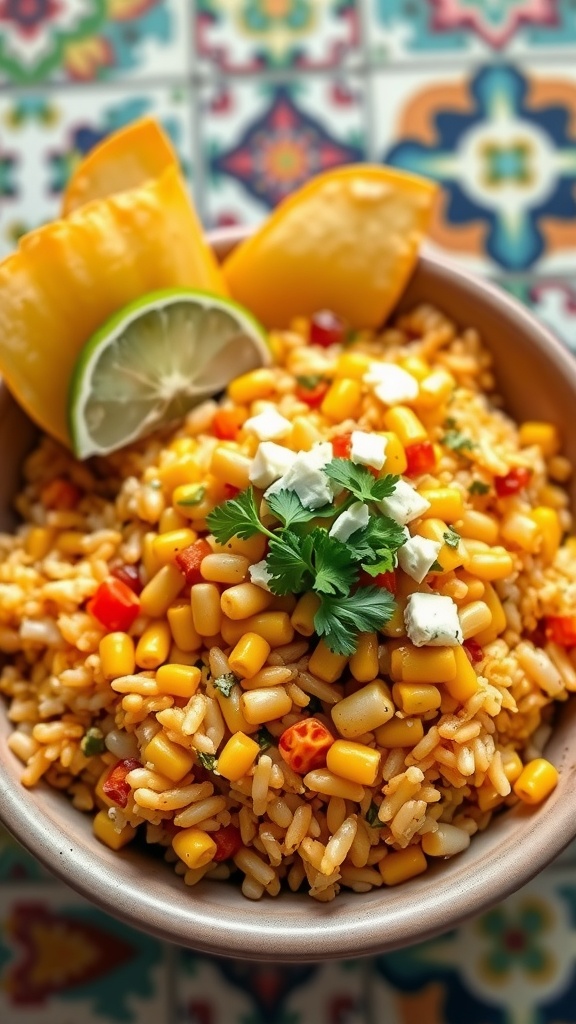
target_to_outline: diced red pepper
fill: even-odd
[[[463,644],[464,650],[469,659],[472,664],[479,662],[483,659],[484,655],[483,649],[479,643],[473,638],[466,639]]]
[[[135,565],[127,564],[123,564],[111,569],[111,575],[125,584],[137,595],[141,593],[143,586],[138,569]]]
[[[346,327],[341,318],[331,311],[327,310],[322,310],[317,312],[311,316],[309,337],[310,343],[318,345],[322,347],[327,347],[341,342],[345,335]]]
[[[241,489],[229,483],[225,483],[224,486],[225,499],[228,500],[235,497],[239,494]]]
[[[304,774],[325,764],[327,752],[333,743],[334,738],[329,731],[318,719],[312,717],[296,723],[286,729],[279,739],[279,750],[282,757],[289,767],[300,774]]]
[[[394,570],[381,573],[371,579],[372,584],[378,587],[386,589],[392,594],[396,595],[397,585],[396,574]]]
[[[41,501],[45,508],[63,511],[69,511],[75,509],[83,495],[79,488],[69,481],[62,478],[55,478],[43,487],[41,491]]]
[[[217,411],[212,422],[212,429],[214,434],[218,439],[223,440],[235,441],[238,437],[245,415],[240,409],[234,408],[222,408]]]
[[[87,603],[87,611],[111,632],[120,631],[124,632],[128,631],[138,616],[140,609],[140,601],[132,589],[121,580],[111,577],[100,584],[94,595]]]
[[[178,552],[175,558],[175,563],[180,571],[184,574],[186,581],[190,586],[203,581],[200,571],[200,566],[205,556],[212,553],[210,546],[204,539],[199,539],[192,544]]]
[[[126,808],[131,791],[131,787],[126,780],[126,776],[134,769],[142,767],[141,762],[134,758],[129,758],[118,761],[110,770],[102,786],[102,790],[109,799],[113,801],[122,808]]]
[[[329,383],[325,378],[303,377],[299,377],[295,391],[295,395],[298,400],[303,402],[312,408],[316,408],[320,406],[328,390]]]
[[[525,488],[529,482],[533,471],[527,467],[519,466],[512,468],[505,476],[496,476],[494,480],[496,493],[499,498],[507,497],[516,494]]]
[[[406,474],[412,476],[419,475],[430,472],[434,469],[436,462],[434,447],[432,443],[428,441],[423,441],[409,445],[405,448],[405,452],[407,463]]]
[[[350,458],[351,450],[351,433],[346,433],[337,435],[330,440],[333,448],[334,458]]]
[[[231,824],[222,828],[215,832],[211,833],[211,837],[216,844],[217,848],[213,858],[214,862],[219,862],[227,860],[233,857],[238,851],[242,845],[240,830]]]
[[[567,615],[563,616],[548,616],[546,620],[545,628],[546,638],[559,646],[568,647],[576,646],[576,615]]]

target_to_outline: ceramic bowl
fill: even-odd
[[[333,903],[321,904],[304,895],[284,894],[252,903],[233,885],[205,881],[189,890],[164,862],[146,853],[129,849],[114,853],[93,838],[90,818],[77,812],[61,794],[42,784],[29,792],[19,782],[21,765],[6,746],[10,728],[4,710],[0,706],[0,819],[13,835],[52,872],[105,910],[136,927],[183,946],[210,953],[258,960],[305,961],[372,954],[419,941],[452,927],[514,892],[549,863],[576,834],[576,700],[564,704],[546,754],[559,767],[560,779],[557,789],[540,808],[515,807],[498,816],[464,853],[448,861],[434,864],[425,874],[396,888],[384,888],[360,895],[343,891]],[[506,294],[431,255],[423,255],[401,304],[404,309],[421,300],[433,301],[459,324],[476,326],[493,352],[498,382],[510,413],[518,419],[551,419],[561,426],[567,455],[576,463],[576,365],[563,348],[529,313]],[[0,478],[0,527],[11,524],[10,503],[18,482],[22,458],[33,442],[34,428],[0,386],[0,448],[3,457]],[[219,255],[231,247],[238,236],[228,232],[212,238]]]

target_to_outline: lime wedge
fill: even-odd
[[[131,303],[115,314],[91,337],[80,354],[71,378],[68,403],[68,420],[75,454],[80,458],[110,453],[181,417],[202,400],[219,392],[235,377],[272,361],[265,331],[247,311],[232,301],[203,291],[178,288],[152,292]]]

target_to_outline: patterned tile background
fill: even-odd
[[[145,111],[159,116],[173,140],[207,226],[255,222],[284,195],[318,170],[356,160],[384,161],[430,175],[442,183],[445,195],[432,229],[432,246],[478,272],[492,276],[529,306],[576,352],[576,3],[572,0],[195,0],[0,0],[0,254],[8,254],[19,234],[54,215],[60,193],[77,160],[106,133]],[[372,960],[288,968],[215,961],[162,945],[115,922],[52,880],[5,835],[0,833],[0,1022],[13,1024],[323,1024],[576,1024],[576,849],[498,909],[443,938]]]

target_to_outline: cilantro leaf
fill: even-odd
[[[339,593],[343,595],[348,594],[351,587],[356,580],[357,574],[356,560],[351,548],[337,539],[329,536],[328,532],[320,527],[316,527],[307,538],[312,542],[314,554],[314,564],[315,576],[314,589],[317,593],[333,595]]]
[[[106,749],[104,735],[101,729],[97,727],[90,727],[81,740],[80,747],[83,754],[87,758],[104,753]]]
[[[355,557],[359,561],[376,557],[382,552],[395,551],[405,543],[406,539],[404,528],[386,515],[375,515],[370,517],[367,526],[355,534],[353,544]]]
[[[439,561],[435,560],[430,567],[429,572],[433,571],[444,572],[443,567]]]
[[[383,823],[378,819],[379,806],[373,801],[372,801],[366,813],[365,819],[370,826],[376,828],[383,827]]]
[[[314,588],[314,569],[312,561],[313,542],[310,536],[302,539],[295,534],[285,530],[280,536],[274,536],[270,539],[268,554],[266,560],[266,568],[270,574],[269,587],[274,594],[281,596],[297,593]]]
[[[344,458],[335,458],[323,468],[328,477],[348,490],[360,501],[364,502],[371,501],[378,501],[392,494],[399,477],[389,474],[381,478],[376,479],[369,470]]]
[[[480,495],[484,495],[490,492],[490,486],[484,482],[480,480],[474,480],[469,487],[468,490],[471,495],[477,494]]]
[[[460,535],[450,526],[447,531],[443,533],[443,538],[447,546],[454,549],[458,548],[459,543],[461,539]]]
[[[217,764],[217,756],[209,754],[198,751],[196,751],[196,756],[199,762],[202,767],[209,771],[215,772]]]
[[[267,726],[262,725],[254,737],[256,741],[263,752],[270,748],[275,743],[275,739],[266,727]]]
[[[384,549],[378,553],[378,560],[375,562],[362,562],[362,569],[371,576],[375,577],[382,573],[390,572],[395,568],[396,560],[393,551]]]
[[[476,447],[473,441],[468,437],[456,429],[449,429],[445,435],[440,439],[442,444],[451,449],[457,452],[465,452],[466,450],[470,450]]]
[[[370,632],[380,628],[391,618],[395,605],[394,598],[387,590],[371,586],[359,588],[356,592],[345,597],[322,596],[322,601],[314,619],[314,626],[319,636],[324,637],[327,646],[333,653],[352,655],[356,649],[356,640],[358,632]]]
[[[219,544],[225,544],[233,537],[248,539],[259,532],[267,532],[261,524],[256,506],[253,488],[252,486],[235,497],[224,502],[207,515],[207,524]]]
[[[281,521],[285,528],[289,528],[295,524],[309,522],[315,518],[335,515],[336,510],[333,505],[324,506],[318,509],[308,509],[303,506],[296,492],[287,489],[283,489],[269,495],[266,500],[271,512]]]
[[[222,693],[224,697],[229,697],[237,681],[236,677],[231,671],[215,678],[213,682],[214,687]]]

